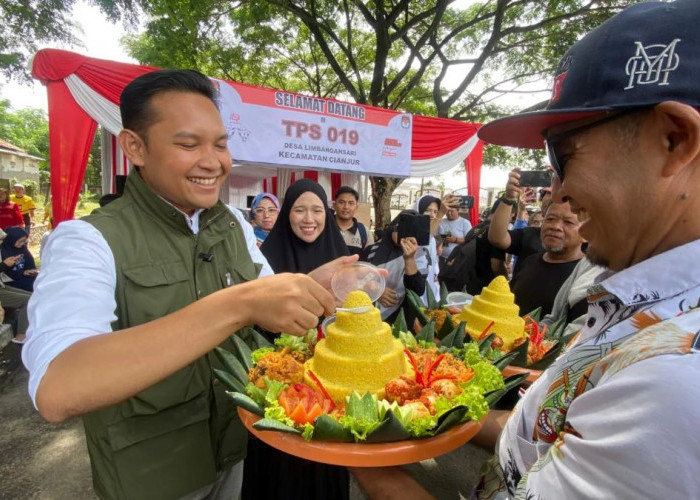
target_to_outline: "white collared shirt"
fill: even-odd
[[[662,354],[646,359],[642,356],[627,358],[630,364],[619,371],[611,370],[571,402],[566,415],[566,430],[553,445],[532,436],[549,427],[548,411],[561,407],[561,401],[551,395],[560,392],[565,399],[580,391],[576,379],[591,361],[605,356],[624,339],[644,329],[651,334],[648,346],[665,351],[664,340],[676,332],[687,333],[690,338],[700,332],[700,268],[695,265],[700,254],[700,239],[655,256],[617,273],[606,273],[602,281],[589,289],[589,307],[586,324],[575,343],[557,359],[527,391],[504,428],[497,449],[506,484],[518,485],[516,498],[560,499],[625,498],[696,498],[700,473],[700,354]],[[583,372],[588,385],[592,383],[587,372]]]

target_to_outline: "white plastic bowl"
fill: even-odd
[[[325,339],[326,333],[327,326],[336,321],[336,316],[337,315],[333,314],[324,319],[321,324],[321,330],[324,337]]]
[[[381,296],[386,286],[385,279],[379,272],[378,268],[368,263],[362,262],[355,262],[355,263],[345,266],[337,270],[333,276],[331,282],[331,287],[335,295],[339,300],[344,301],[348,294],[353,291],[361,290],[367,293],[371,301],[374,302]]]
[[[469,294],[462,292],[452,292],[447,295],[446,300],[446,306],[450,311],[455,312],[459,312],[465,306],[471,304],[473,300],[473,296]]]

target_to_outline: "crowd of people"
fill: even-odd
[[[13,187],[13,192],[11,196],[6,189],[0,189],[0,308],[3,320],[11,324],[13,333],[12,342],[19,344],[24,344],[28,325],[27,310],[28,303],[38,271],[32,254],[28,248],[28,240],[31,228],[34,224],[34,216],[35,206],[32,198],[25,194],[25,190],[22,184],[17,183]]]
[[[700,16],[700,3],[690,0],[670,3],[646,2],[629,7],[574,44],[561,61],[548,110],[506,117],[481,127],[480,137],[488,143],[534,148],[545,142],[553,174],[551,187],[540,190],[538,211],[526,212],[531,193],[520,185],[520,170],[511,171],[504,194],[475,228],[460,217],[458,197],[421,197],[373,238],[355,216],[359,196],[350,186],[339,189],[330,205],[325,190],[315,181],[300,179],[288,188],[281,204],[270,192],[256,196],[247,215],[218,201],[219,189],[232,168],[226,132],[217,109],[215,89],[207,78],[192,70],[158,70],[138,77],[122,91],[120,146],[134,166],[121,196],[84,219],[62,222],[47,241],[38,278],[23,245],[33,218],[27,207],[24,229],[9,225],[2,247],[2,268],[18,282],[17,294],[33,289],[23,360],[30,372],[29,393],[39,413],[50,422],[83,417],[96,495],[110,499],[348,498],[349,471],[371,498],[431,498],[401,467],[342,469],[288,456],[248,437],[224,388],[212,378],[212,368],[222,368],[212,351],[215,346],[233,349],[231,337],[253,324],[270,336],[282,332],[300,336],[336,309],[329,282],[336,269],[361,259],[382,268],[388,285],[379,300],[382,317],[390,322],[404,305],[406,290],[439,296],[439,282],[477,294],[495,275],[510,275],[506,255],[513,255],[511,284],[522,315],[541,306],[547,323],[562,318],[579,334],[510,411],[491,410],[474,442],[496,453],[486,465],[474,498],[692,498],[697,495],[698,410],[700,274],[693,265],[699,248],[700,120],[698,33],[693,21]],[[401,234],[402,221],[427,215],[427,237]]]

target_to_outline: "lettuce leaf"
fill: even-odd
[[[412,350],[416,348],[418,344],[413,334],[409,332],[399,331],[399,339],[406,349]]]
[[[264,355],[275,351],[275,348],[271,347],[265,347],[254,350],[251,354],[251,358],[254,365],[258,363],[258,362]]]
[[[313,435],[314,427],[312,424],[306,423],[305,425],[304,423],[304,428],[302,434],[303,439],[307,440],[305,441],[309,441],[312,439]]]
[[[487,352],[485,358],[490,361],[495,361],[501,358],[505,353],[499,349],[497,348],[490,347]]]
[[[464,345],[464,351],[463,358],[466,365],[470,367],[475,364],[484,361],[480,353],[478,344],[474,342],[469,342]]]
[[[432,436],[433,431],[437,424],[437,416],[421,416],[411,420],[406,426],[406,429],[411,435],[419,438]]]
[[[314,328],[310,329],[309,329],[304,337],[304,341],[307,345],[308,346],[314,346],[317,344],[318,336],[318,330]]]
[[[263,377],[266,386],[263,390],[251,382],[246,385],[246,391],[251,398],[258,404],[263,407],[269,404],[276,404],[280,393],[289,386],[283,382]]]
[[[484,393],[503,388],[504,384],[503,377],[499,369],[487,361],[481,361],[469,366],[475,372],[475,376],[470,379],[465,385],[468,387],[473,387],[477,388],[479,392]]]
[[[265,418],[269,418],[283,423],[291,427],[295,427],[296,425],[292,419],[287,417],[283,407],[282,408],[276,400],[271,404],[265,408]]]
[[[456,396],[450,401],[443,397],[438,398],[434,404],[436,411],[436,416],[440,416],[456,406],[464,406],[468,407],[467,418],[474,421],[478,421],[489,412],[489,407],[488,403],[481,392],[478,386],[474,385],[467,385],[462,392]]]
[[[306,354],[311,354],[310,350],[307,343],[304,338],[282,333],[279,337],[274,340],[275,345],[281,350],[286,347],[288,347],[290,351],[300,351]]]
[[[419,340],[418,343],[419,347],[423,348],[424,349],[433,349],[437,347],[437,344],[434,342],[423,340]]]

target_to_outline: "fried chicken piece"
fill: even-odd
[[[304,369],[302,363],[295,359],[294,355],[288,353],[284,350],[280,352],[272,352],[267,354],[260,358],[257,364],[250,370],[248,375],[250,380],[259,388],[265,388],[265,382],[263,377],[268,377],[269,379],[276,380],[289,384],[303,382]]]
[[[385,387],[385,398],[390,402],[396,402],[400,405],[403,405],[406,401],[419,398],[421,393],[421,388],[418,383],[408,377],[402,375],[388,382]]]
[[[434,405],[435,401],[438,399],[439,395],[431,388],[424,388],[421,392],[419,400],[428,410],[431,415],[435,414],[436,411]]]
[[[446,379],[435,380],[431,385],[431,388],[436,394],[445,396],[448,399],[452,399],[463,391],[454,381]]]

